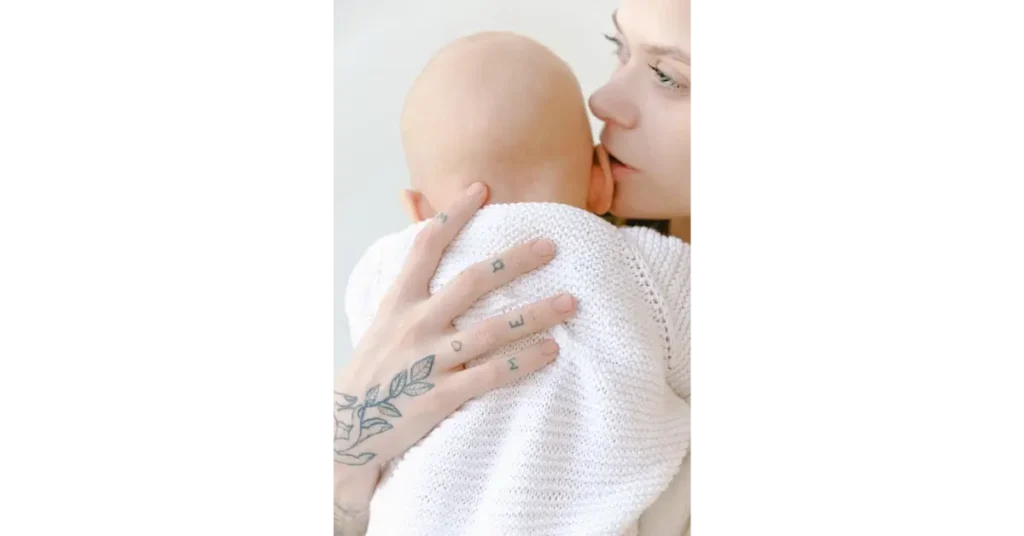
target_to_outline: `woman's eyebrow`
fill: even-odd
[[[657,45],[648,45],[643,48],[653,55],[660,55],[669,56],[679,60],[690,67],[690,55],[677,46]],[[617,20],[617,9],[612,14],[612,20],[615,27],[619,34],[625,36]]]
[[[690,65],[690,55],[677,46],[653,45],[644,47],[651,55],[658,55],[669,56],[679,60],[689,67]]]

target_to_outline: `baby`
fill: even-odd
[[[356,344],[371,322],[381,298],[396,277],[416,235],[441,207],[448,206],[470,183],[482,179],[490,188],[489,205],[480,210],[448,248],[431,284],[432,293],[473,264],[529,240],[547,236],[559,249],[553,261],[485,296],[454,323],[460,329],[564,291],[578,298],[577,316],[545,333],[533,335],[470,363],[509,354],[552,336],[561,348],[557,361],[512,385],[496,389],[464,405],[386,469],[372,502],[368,535],[636,535],[639,518],[673,479],[689,447],[689,390],[688,245],[643,228],[616,228],[598,216],[610,208],[614,187],[605,154],[595,153],[581,88],[568,66],[550,51],[532,40],[509,33],[483,33],[460,39],[446,46],[426,67],[409,93],[402,118],[402,137],[413,189],[402,193],[406,209],[418,224],[377,241],[357,264],[348,284],[345,307]]]

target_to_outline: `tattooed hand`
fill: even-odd
[[[336,379],[334,406],[335,428],[335,528],[365,524],[367,508],[382,465],[408,449],[466,401],[529,374],[550,363],[558,353],[558,346],[550,339],[515,355],[504,356],[467,369],[465,363],[491,350],[564,321],[574,313],[575,300],[567,295],[549,298],[503,316],[492,318],[459,332],[451,324],[480,297],[519,276],[541,266],[554,257],[554,244],[544,239],[522,244],[467,269],[433,296],[427,290],[445,248],[487,199],[487,187],[478,182],[454,206],[434,219],[419,233],[404,268],[383,300],[372,325],[360,341],[346,370]],[[347,530],[358,535],[358,528]]]

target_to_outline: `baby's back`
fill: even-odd
[[[486,260],[515,245],[540,237],[552,238],[559,250],[554,261],[487,295],[455,322],[458,329],[565,291],[579,299],[576,317],[547,332],[531,336],[495,353],[509,355],[550,335],[560,344],[560,356],[553,364],[511,386],[500,388],[466,404],[405,454],[379,486],[371,511],[370,535],[391,534],[627,534],[676,472],[689,444],[689,412],[681,397],[688,395],[688,334],[680,329],[688,296],[666,295],[673,287],[672,260],[689,254],[681,242],[640,231],[618,229],[588,212],[547,202],[489,206],[481,210],[449,247],[430,286],[433,293],[475,262]],[[356,342],[371,319],[379,300],[397,274],[420,225],[378,241],[361,263],[348,290],[347,309]]]

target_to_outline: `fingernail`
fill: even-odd
[[[559,312],[564,313],[570,312],[573,308],[574,304],[574,300],[571,295],[566,294],[562,294],[555,299],[552,304],[555,310]]]
[[[554,255],[554,246],[553,242],[547,239],[540,239],[535,242],[532,247],[533,252],[542,257],[548,257]]]
[[[541,351],[543,355],[548,356],[554,355],[558,353],[559,347],[557,343],[552,340],[548,340],[541,344]]]
[[[467,189],[466,194],[471,197],[475,197],[481,195],[485,189],[485,185],[481,182],[475,182]]]

